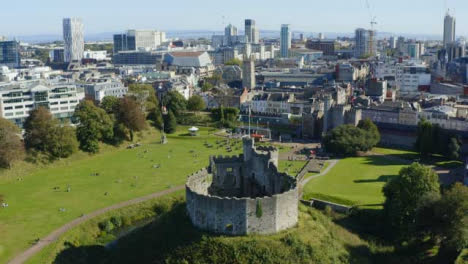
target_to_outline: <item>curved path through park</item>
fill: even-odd
[[[87,214],[68,223],[55,230],[44,238],[39,240],[38,242],[28,249],[15,257],[8,262],[8,264],[20,264],[25,262],[29,258],[40,251],[40,250],[49,245],[58,239],[62,235],[70,229],[79,225],[86,221],[110,211],[118,209],[139,203],[163,196],[183,189],[186,187],[183,185],[172,187],[172,188],[151,194],[138,198],[112,205]]]
[[[311,176],[305,179],[300,183],[303,188],[309,181],[310,181],[315,178],[317,178],[327,174],[338,162],[340,160],[336,160],[337,159],[333,160],[328,160],[329,165],[328,166],[325,170],[316,175]]]
[[[122,202],[108,207],[103,208],[85,215],[70,222],[66,224],[55,230],[47,236],[39,241],[31,247],[25,251],[21,253],[9,261],[8,264],[22,264],[28,259],[35,254],[58,239],[58,238],[71,229],[95,217],[103,214],[107,212],[143,202],[166,195],[170,194],[177,191],[183,190],[186,187],[183,185],[172,187],[172,188],[127,201]],[[318,177],[322,176],[326,174],[337,164],[338,160],[329,160],[329,166],[325,170],[318,174],[307,178],[300,183],[303,187],[311,180]]]

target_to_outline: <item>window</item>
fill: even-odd
[[[4,107],[4,110],[12,110],[14,108],[12,107]]]
[[[22,109],[23,107],[23,105],[18,105],[20,106],[15,106],[15,109]]]

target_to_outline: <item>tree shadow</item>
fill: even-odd
[[[375,179],[366,179],[354,180],[355,183],[368,183],[385,182],[385,183],[387,182],[392,178],[398,176],[396,175],[382,175]]]
[[[150,223],[109,244],[110,246],[105,247],[100,245],[84,246],[75,247],[70,245],[66,245],[66,249],[59,253],[53,263],[58,264],[67,264],[96,263],[101,264],[114,263],[118,264],[123,263],[163,263],[167,256],[176,249],[200,241],[203,236],[212,236],[193,227],[186,213],[185,203],[179,203]],[[164,210],[160,208],[155,208],[155,211]]]
[[[401,157],[405,155],[395,154],[390,154],[388,155],[378,155],[368,156],[364,157],[366,158],[365,164],[377,166],[402,165],[408,165],[418,160],[415,159],[409,160]]]
[[[76,247],[72,245],[68,245],[68,248],[60,252],[56,257],[53,263],[66,264],[81,264],[94,263],[99,264],[108,263],[106,261],[109,256],[108,250],[103,246],[96,245],[88,246],[84,246]]]
[[[364,238],[367,240],[375,241],[375,240],[383,242],[388,239],[387,230],[385,226],[385,221],[382,209],[378,208],[363,208],[353,207],[349,214],[345,215],[339,215],[333,219],[334,223],[339,225]]]

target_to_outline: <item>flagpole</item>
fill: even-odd
[[[249,104],[249,113],[248,113],[249,115],[248,120],[249,118],[248,122],[249,120],[248,131],[249,137],[251,137],[251,107]]]

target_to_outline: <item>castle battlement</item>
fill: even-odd
[[[227,155],[225,156],[221,155],[215,156],[210,156],[210,160],[211,160],[217,163],[223,163],[236,162],[243,159],[242,153],[241,155],[233,155],[231,156]]]
[[[278,150],[273,147],[255,147],[252,139],[244,137],[244,154],[237,156],[211,156],[209,167],[192,174],[188,177],[186,185],[187,211],[193,224],[198,228],[218,233],[233,235],[243,235],[252,233],[271,234],[295,226],[298,219],[298,191],[296,179],[285,173],[278,172]]]

